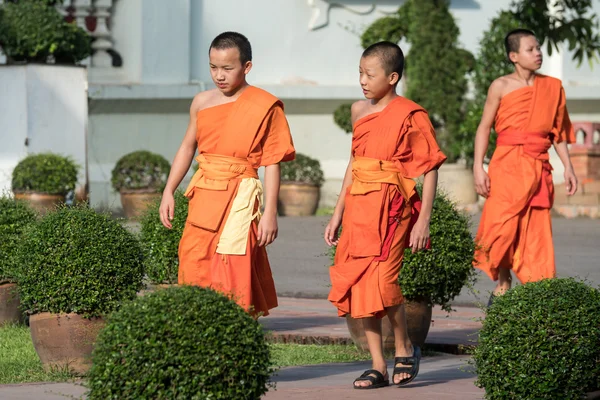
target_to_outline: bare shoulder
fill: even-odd
[[[203,91],[197,94],[194,98],[191,105],[190,113],[194,114],[201,110],[212,106],[217,104],[217,95],[219,94],[217,89],[210,89],[212,90]]]
[[[368,113],[369,101],[367,100],[360,100],[355,102],[354,102],[351,107],[351,119],[352,123],[353,123]]]
[[[510,85],[510,77],[507,75],[498,78],[493,81],[490,86],[489,89],[488,93],[502,98],[503,94]]]

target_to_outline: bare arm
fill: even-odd
[[[476,133],[474,155],[474,164],[473,169],[476,189],[477,193],[485,197],[489,197],[490,185],[490,180],[483,168],[483,161],[488,147],[491,128],[500,103],[501,95],[501,81],[497,80],[490,85],[481,120]]]
[[[259,221],[257,239],[259,246],[264,246],[273,242],[276,238],[278,233],[277,214],[277,207],[280,184],[280,164],[273,164],[265,167],[265,175],[264,179],[265,183],[265,206],[263,218]]]
[[[577,179],[574,173],[574,170],[570,158],[566,141],[563,141],[559,143],[554,143],[554,147],[560,159],[564,166],[565,170],[564,175],[567,195],[572,195],[576,193],[577,189]]]
[[[438,176],[437,168],[426,173],[424,177],[422,195],[422,204],[418,219],[412,229],[410,234],[409,247],[411,247],[413,253],[426,248],[430,235],[429,225],[430,223],[433,204],[435,198]]]
[[[189,170],[191,163],[196,152],[197,143],[196,140],[196,115],[201,97],[199,94],[194,99],[190,108],[190,121],[183,140],[175,156],[163,194],[159,211],[161,222],[168,229],[172,228],[171,222],[174,215],[174,193],[177,188]]]

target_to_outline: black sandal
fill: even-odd
[[[496,297],[496,295],[492,292],[488,301],[487,305],[488,309],[493,303]]]
[[[396,357],[394,361],[394,366],[392,378],[399,374],[404,373],[410,374],[411,376],[402,380],[396,384],[399,387],[407,384],[414,380],[418,374],[419,370],[420,363],[421,357],[421,351],[419,346],[413,346],[413,356],[409,357]],[[398,364],[410,365],[410,367],[406,366],[398,366]]]
[[[358,390],[367,389],[374,389],[389,386],[389,378],[387,381],[384,376],[380,371],[372,369],[365,371],[359,378],[355,379],[353,386],[354,386],[354,389],[360,389]],[[368,386],[356,386],[355,383],[362,381],[368,381],[372,384]]]

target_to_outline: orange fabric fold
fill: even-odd
[[[295,152],[288,124],[283,111],[283,104],[272,95],[253,86],[248,86],[236,101],[200,110],[197,115],[197,139],[199,169],[193,178],[185,193],[190,198],[188,218],[179,247],[179,284],[188,284],[214,288],[232,297],[241,306],[253,314],[268,315],[268,310],[277,306],[277,297],[270,267],[265,248],[257,246],[257,220],[250,224],[245,255],[216,254],[217,246],[241,180],[247,178],[258,178],[257,169],[261,166],[270,165],[294,159]]]
[[[554,190],[548,152],[553,142],[574,141],[574,133],[566,107],[566,101],[561,82],[557,79],[537,74],[532,87],[519,88],[503,97],[495,118],[495,128],[498,133],[497,147],[490,163],[488,172],[491,184],[490,194],[485,203],[476,239],[478,245],[474,265],[485,272],[493,280],[498,280],[498,268],[511,268],[522,283],[556,276],[551,227],[550,210],[553,203]]]
[[[373,317],[382,318],[385,313],[385,308],[400,304],[404,301],[398,282],[398,277],[406,244],[412,225],[418,216],[419,200],[414,188],[416,184],[412,179],[440,166],[446,160],[435,141],[435,133],[425,111],[412,101],[399,97],[388,104],[384,110],[359,119],[355,124],[352,145],[354,160],[352,166],[353,182],[346,192],[345,207],[342,224],[343,228],[337,249],[334,264],[330,269],[331,289],[328,299],[337,307],[340,317],[350,313],[354,318]]]

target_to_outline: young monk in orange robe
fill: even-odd
[[[365,50],[360,61],[360,83],[367,100],[357,102],[352,105],[351,116],[354,128],[351,156],[335,211],[325,231],[325,240],[330,246],[337,245],[336,257],[330,271],[332,287],[328,298],[337,308],[340,316],[350,315],[363,320],[370,352],[373,359],[372,369],[365,371],[354,383],[355,389],[371,389],[389,385],[389,377],[383,351],[380,319],[387,314],[394,329],[396,354],[392,383],[403,386],[417,376],[420,359],[420,348],[412,346],[407,331],[402,292],[398,280],[405,247],[410,246],[414,252],[428,247],[430,217],[437,184],[437,169],[446,159],[436,143],[434,130],[424,109],[417,104],[396,94],[396,87],[402,74],[404,59],[401,49],[395,44],[381,41]],[[424,174],[422,204],[416,191],[414,179]],[[337,235],[340,223],[344,227],[338,243]]]
[[[553,204],[554,190],[548,151],[553,144],[565,168],[564,176],[568,195],[573,195],[578,187],[566,144],[574,141],[574,132],[567,112],[565,95],[560,80],[536,73],[543,63],[539,44],[532,31],[520,29],[508,34],[505,41],[507,55],[515,67],[515,72],[497,79],[490,86],[481,121],[476,134],[474,168],[476,189],[479,194],[487,198],[476,238],[478,245],[474,265],[483,271],[498,284],[490,298],[490,304],[494,295],[500,295],[511,287],[511,269],[522,283],[555,277],[556,272],[552,236],[550,211]],[[491,127],[493,122],[498,133],[497,146],[489,166],[489,175],[483,170],[483,160],[487,149]]]
[[[170,229],[174,210],[174,192],[188,171],[197,148],[199,168],[184,194],[190,198],[188,217],[179,246],[179,283],[213,288],[231,296],[239,304],[254,315],[268,315],[268,310],[277,306],[277,298],[265,246],[273,242],[277,235],[277,202],[280,180],[279,162],[293,160],[296,155],[282,103],[272,95],[247,83],[246,76],[252,67],[250,42],[243,35],[233,32],[226,32],[214,38],[209,51],[211,75],[217,88],[199,93],[193,100],[190,111],[190,122],[182,144],[175,157],[164,192],[160,208],[161,222]],[[263,189],[256,170],[265,165],[266,201],[262,218],[261,213]]]

